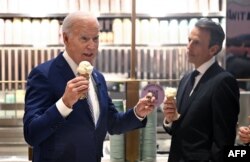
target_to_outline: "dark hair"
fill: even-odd
[[[219,48],[216,54],[217,54],[221,51],[224,38],[225,38],[225,34],[220,24],[213,21],[207,18],[203,18],[199,20],[198,20],[195,25],[196,27],[201,28],[202,28],[209,31],[210,33],[210,38],[209,47],[213,46],[214,45],[218,45],[219,47]]]

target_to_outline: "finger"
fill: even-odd
[[[165,117],[169,118],[173,118],[174,116],[174,114],[165,114]]]
[[[248,138],[249,136],[249,135],[245,133],[240,132],[238,133],[241,138]]]
[[[239,131],[243,133],[247,133],[249,130],[249,128],[244,126],[245,127],[241,127],[240,126]]]
[[[148,105],[146,106],[150,109],[154,109],[155,106],[153,105]]]
[[[175,113],[176,112],[175,109],[166,109],[165,108],[164,113]]]
[[[82,85],[77,87],[76,87],[71,90],[74,92],[80,93],[87,92],[89,88],[87,85]]]
[[[169,110],[169,111],[164,112],[167,114],[175,114],[175,111],[173,111]]]
[[[76,83],[77,82],[87,80],[82,76],[78,76],[69,81],[71,83]]]
[[[177,109],[171,106],[167,106],[163,108],[165,109],[163,110],[168,110],[166,111],[170,110],[174,110],[175,111]]]
[[[248,143],[249,139],[247,138],[240,138],[240,140],[244,143]]]
[[[149,101],[148,100],[147,105],[150,106],[154,107],[156,103],[155,102],[155,101],[152,97],[151,101]]]
[[[175,103],[174,100],[166,100],[165,103],[168,104],[174,104]]]
[[[148,108],[150,110],[154,110],[155,108],[155,106],[153,105],[149,105]]]

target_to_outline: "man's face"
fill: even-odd
[[[70,33],[68,34],[64,33],[64,43],[67,51],[70,57],[78,64],[82,61],[89,61],[92,65],[98,52],[99,40],[99,27],[96,21],[92,20],[88,20],[90,21],[79,21],[74,24],[71,29],[72,29]]]
[[[188,38],[187,50],[188,60],[189,62],[194,64],[197,69],[200,65],[201,65],[207,61],[211,58],[212,58],[214,54],[209,47],[210,37],[210,32],[204,29],[195,27],[191,31]]]

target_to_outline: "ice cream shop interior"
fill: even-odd
[[[98,54],[93,66],[103,74],[106,80],[109,93],[118,111],[123,111],[134,106],[139,98],[143,97],[146,91],[151,90],[156,97],[157,104],[154,112],[149,115],[146,127],[123,134],[117,135],[111,135],[107,134],[103,146],[103,156],[102,161],[127,161],[131,162],[138,161],[145,161],[152,162],[167,161],[171,140],[171,136],[165,132],[162,126],[163,120],[162,103],[165,97],[165,92],[168,87],[177,88],[180,80],[184,74],[193,70],[193,65],[188,62],[186,52],[189,31],[198,20],[205,17],[221,24],[226,34],[226,38],[223,44],[223,50],[215,57],[221,66],[229,71],[236,77],[240,87],[240,104],[239,125],[248,125],[250,121],[246,119],[250,114],[250,32],[250,22],[249,17],[250,3],[246,0],[138,0],[0,0],[0,161],[32,161],[32,146],[28,145],[24,139],[23,130],[23,120],[27,78],[31,70],[38,65],[57,56],[64,48],[61,30],[62,22],[67,14],[78,10],[90,12],[96,15],[100,24],[99,47]],[[236,137],[235,143],[239,142]]]

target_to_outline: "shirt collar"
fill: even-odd
[[[211,59],[204,63],[199,67],[195,70],[198,70],[200,73],[201,74],[203,75],[208,69],[215,61],[215,57],[212,57]]]
[[[77,75],[77,68],[78,66],[68,54],[65,50],[63,53],[63,56],[69,65],[74,74]]]

